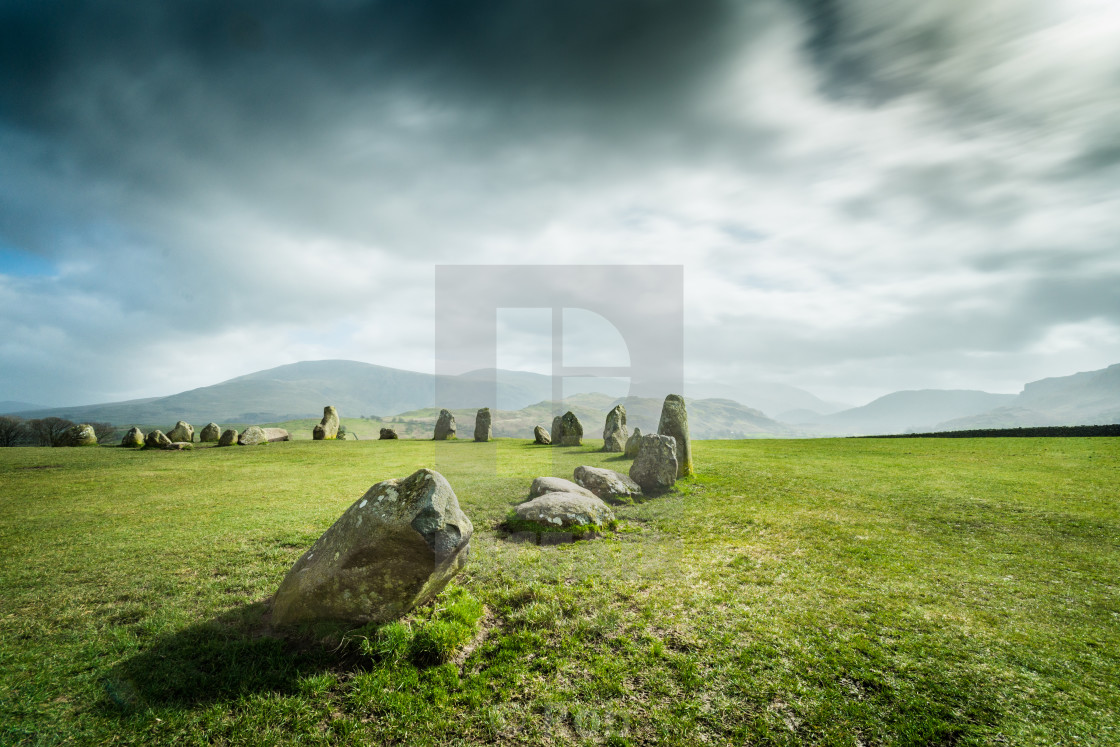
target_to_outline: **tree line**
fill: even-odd
[[[68,419],[56,417],[25,419],[12,415],[0,415],[0,447],[29,446],[61,446],[64,432],[77,424]],[[93,427],[99,443],[104,442],[112,437],[117,429],[112,424],[104,422],[88,423]]]

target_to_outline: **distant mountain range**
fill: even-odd
[[[526,436],[535,424],[550,425],[553,411],[551,376],[491,368],[448,378],[352,361],[328,360],[289,364],[170,396],[79,407],[43,408],[16,402],[0,402],[0,412],[15,412],[24,417],[60,416],[75,421],[106,421],[120,426],[170,424],[180,419],[195,423],[268,423],[320,416],[324,405],[334,404],[345,417],[375,416],[410,428],[427,428],[441,406],[455,410],[461,433],[472,427],[476,408],[496,402],[494,426],[496,436]],[[1118,364],[1102,370],[1031,382],[1017,395],[965,390],[924,390],[895,392],[862,406],[834,411],[838,407],[792,386],[755,382],[726,387],[715,385],[688,386],[686,393],[710,395],[688,397],[690,427],[695,438],[721,438],[865,435],[986,428],[1120,423],[1120,368]],[[625,381],[569,378],[564,380],[564,409],[572,409],[583,421],[589,437],[596,436],[607,411],[619,401],[626,406],[629,425],[652,431],[657,425],[661,401],[626,397]],[[722,391],[741,391],[742,400],[711,396]]]

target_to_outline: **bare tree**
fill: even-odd
[[[32,438],[33,442],[41,446],[59,446],[64,432],[75,424],[69,420],[52,416],[39,419],[33,419],[26,421],[25,425]]]
[[[90,424],[94,430],[99,443],[104,443],[110,440],[113,435],[117,432],[117,428],[109,422],[92,422]]]
[[[22,418],[10,415],[2,415],[0,418],[0,447],[9,447],[21,445],[29,440],[29,435]]]

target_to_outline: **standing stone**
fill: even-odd
[[[551,444],[554,446],[561,446],[562,422],[562,416],[555,416],[552,422],[551,433]]]
[[[337,437],[339,430],[339,417],[336,408],[328,405],[324,409],[324,413],[320,424],[316,425],[313,430],[313,440],[331,440]]]
[[[134,426],[128,430],[122,440],[121,445],[123,447],[130,447],[132,448],[144,446],[144,434],[138,427]]]
[[[474,526],[460,508],[453,490],[444,477],[433,470],[421,469],[407,478],[386,480],[373,486],[339,518],[292,567],[276,592],[273,604],[273,623],[280,625],[332,621],[356,624],[393,621],[438,594],[466,563]]]
[[[157,429],[148,434],[145,439],[145,448],[162,448],[169,447],[172,443],[171,439],[161,431]]]
[[[654,494],[667,491],[675,482],[678,470],[676,443],[674,437],[655,434],[649,434],[642,437],[639,452],[629,472],[630,477],[647,493]]]
[[[435,426],[434,436],[434,440],[447,440],[456,438],[456,428],[455,419],[452,413],[446,409],[441,409],[440,413]]]
[[[534,441],[536,444],[547,445],[551,443],[551,438],[548,432],[542,426],[538,425],[534,427]]]
[[[561,437],[560,441],[562,446],[578,446],[582,444],[583,428],[578,418],[572,411],[568,411],[561,417]]]
[[[603,435],[604,445],[602,451],[607,452],[623,452],[628,438],[628,431],[626,427],[626,413],[623,405],[618,403],[608,414],[605,421]]]
[[[199,437],[200,443],[209,443],[218,442],[220,439],[221,431],[219,427],[216,423],[210,422],[201,431]]]
[[[383,440],[394,440],[398,439],[398,436],[394,429],[390,428],[381,428],[379,434],[379,438]]]
[[[628,476],[612,470],[587,466],[578,466],[574,472],[574,480],[580,486],[590,491],[604,501],[615,503],[630,503],[641,491],[640,486]]]
[[[166,434],[169,439],[173,442],[193,442],[194,434],[194,427],[184,421],[180,420],[176,424],[173,429]]]
[[[681,395],[670,394],[665,398],[658,428],[658,434],[673,437],[676,442],[678,471],[677,477],[685,477],[694,475],[686,407],[684,399]]]
[[[264,429],[258,426],[254,425],[248,427],[242,431],[237,440],[238,444],[244,446],[252,446],[268,442]]]
[[[474,434],[474,440],[477,442],[486,442],[490,440],[492,433],[491,414],[489,408],[480,408],[476,415]]]
[[[231,446],[237,443],[239,435],[237,430],[231,428],[225,430],[221,435],[218,442],[218,446],[223,447]]]
[[[69,447],[97,446],[98,442],[95,430],[90,424],[76,424],[66,429],[61,436],[59,445]]]
[[[628,458],[633,458],[637,456],[639,449],[642,436],[640,428],[635,428],[633,432],[627,440],[625,445],[624,456]]]

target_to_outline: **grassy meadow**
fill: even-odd
[[[187,452],[29,448],[0,448],[0,744],[485,744],[1031,745],[1120,743],[1120,438],[1017,439],[695,441],[697,476],[666,496],[617,509],[621,530],[599,539],[547,546],[513,542],[496,528],[539,474],[566,476],[581,463],[626,470],[630,462],[596,451],[601,441],[574,448],[536,447],[526,442],[304,441],[222,449],[201,445]],[[448,478],[476,529],[468,569],[430,606],[415,611],[401,624],[283,641],[267,628],[267,600],[297,557],[372,484],[422,467],[434,466]],[[471,642],[442,664],[410,654],[436,621],[463,610]]]

